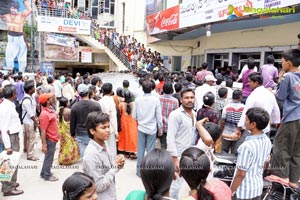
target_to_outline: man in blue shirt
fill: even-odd
[[[140,176],[140,164],[142,159],[144,158],[145,150],[148,152],[155,148],[156,134],[161,137],[162,133],[162,111],[159,98],[155,96],[151,95],[152,85],[150,81],[145,81],[143,84],[144,95],[139,97],[135,101],[135,105],[133,111],[133,117],[138,123],[138,147],[137,170],[137,176]]]

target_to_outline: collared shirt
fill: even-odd
[[[235,175],[238,169],[246,171],[245,177],[240,185],[237,189],[236,194],[237,194],[237,198],[242,199],[250,199],[261,195],[263,188],[263,175],[264,165],[268,158],[270,154],[272,146],[270,139],[268,138],[266,134],[262,134],[258,135],[253,135],[246,137],[244,142],[238,149],[238,156],[236,165],[237,167]]]
[[[213,75],[213,73],[212,72],[207,70],[208,69],[204,69],[202,70],[198,72],[197,71],[196,78],[197,80],[204,81],[204,80],[207,74],[208,75]]]
[[[70,83],[67,83],[63,85],[62,92],[63,96],[67,98],[69,100],[73,99],[74,95],[75,97],[75,92],[73,87],[72,87]]]
[[[17,97],[17,100],[20,102],[23,98],[25,93],[24,90],[24,83],[22,81],[18,81],[13,84],[16,86]]]
[[[300,110],[300,106],[299,108],[300,100],[300,73],[298,72],[289,72],[284,74],[283,79],[282,79],[278,90],[276,96],[278,99],[284,101],[283,106],[283,114],[282,123],[284,123],[300,119],[300,114],[299,116]]]
[[[182,106],[175,110],[170,113],[169,118],[168,124],[167,145],[167,151],[170,152],[171,156],[177,157],[181,157],[182,152],[187,148],[192,146],[193,144],[195,128],[196,118],[196,113],[192,110],[193,116],[192,118],[187,112],[186,112]]]
[[[118,135],[118,131],[117,120],[116,106],[114,101],[113,96],[109,96],[105,95],[99,101],[101,108],[102,112],[108,114],[110,118],[110,132],[113,134]]]
[[[211,86],[206,83],[203,84],[203,85],[196,88],[195,91],[195,105],[197,112],[201,107],[202,109],[203,103],[203,96],[208,92],[212,92],[215,96],[216,98],[216,90],[214,86]]]
[[[162,96],[161,95],[160,100],[162,111],[162,117],[163,129],[163,133],[167,133],[168,127],[168,122],[169,114],[174,110],[178,108],[178,100],[175,98],[170,94],[166,94]]]
[[[59,80],[55,80],[53,83],[53,85],[55,93],[55,97],[59,98],[62,97],[62,85],[60,81]]]
[[[243,112],[238,124],[238,127],[242,127],[245,128],[245,118],[247,110],[254,107],[259,107],[265,109],[268,113],[270,117],[270,120],[272,124],[276,124],[280,123],[280,111],[274,94],[262,86],[260,86],[253,90],[253,91],[249,96],[246,101],[245,107],[243,111]],[[265,134],[266,133],[270,131],[270,124],[268,124],[268,126],[263,130]]]
[[[46,132],[46,139],[47,139],[53,142],[58,142],[58,127],[57,118],[55,112],[51,109],[46,107],[42,107],[42,109],[41,113],[39,117],[40,123],[40,128]]]
[[[24,98],[27,97],[30,99],[24,99],[22,105],[22,117],[24,117],[23,120],[23,124],[32,125],[34,124],[34,121],[30,118],[36,115],[36,103],[34,99],[28,94],[26,92]]]
[[[135,105],[133,111],[133,117],[138,123],[138,130],[144,133],[152,135],[157,133],[157,128],[162,131],[162,112],[160,103],[159,98],[152,95],[148,93],[149,94],[145,94],[142,96],[138,97],[135,101]]]
[[[14,103],[7,99],[4,99],[2,103],[0,105],[0,124],[1,122],[0,128],[2,136],[2,138],[5,148],[11,148],[11,144],[9,136],[7,133],[8,130],[10,134],[19,133],[22,127],[19,117],[18,112],[17,114],[16,108]]]
[[[226,99],[222,98],[221,98],[217,96],[216,101],[214,107],[218,114],[218,117],[221,118],[223,109],[228,102],[227,101],[227,97]]]
[[[225,121],[224,131],[223,132],[227,134],[231,134],[235,132],[237,128],[237,125],[240,119],[245,106],[244,104],[243,104],[239,101],[233,100],[233,101],[227,104],[223,109],[222,115],[221,119],[224,119]]]
[[[115,200],[117,199],[116,189],[115,182],[115,174],[119,171],[115,164],[110,154],[108,152],[110,151],[105,149],[100,145],[91,139],[88,144],[83,157],[83,162],[82,164],[84,173],[92,177],[95,181],[96,185],[96,189],[98,196],[98,200],[108,199]]]
[[[251,94],[252,90],[252,88],[250,87],[248,78],[250,74],[251,74],[255,71],[253,69],[250,69],[246,70],[244,73],[243,71],[242,78],[243,87],[242,90],[242,95],[246,97],[247,97]]]
[[[277,85],[274,80],[276,78],[278,78],[278,69],[272,64],[265,64],[267,65],[263,65],[260,69],[260,72],[263,77],[263,84],[265,88],[273,88]]]

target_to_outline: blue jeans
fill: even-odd
[[[140,176],[140,164],[143,158],[144,158],[145,150],[148,152],[149,152],[155,148],[156,134],[152,134],[152,135],[144,133],[140,131],[138,131],[138,145],[137,162],[137,175]]]
[[[42,178],[47,179],[52,176],[51,169],[53,163],[54,153],[55,155],[56,142],[53,142],[47,139],[46,138],[47,149],[47,153],[45,155],[43,164],[42,169],[40,175]]]
[[[90,140],[89,136],[87,135],[83,135],[79,136],[76,136],[76,140],[78,144],[80,152],[80,157],[83,158],[84,153],[87,146]]]

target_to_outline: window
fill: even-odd
[[[112,3],[110,5],[110,14],[113,15],[114,15],[115,5],[116,4]]]

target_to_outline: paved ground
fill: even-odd
[[[62,192],[61,187],[65,179],[73,173],[77,171],[81,171],[81,161],[71,166],[60,166],[57,161],[58,155],[58,144],[57,147],[52,171],[58,178],[59,176],[59,181],[55,182],[51,182],[45,181],[39,176],[43,161],[44,156],[41,150],[41,144],[40,140],[37,140],[36,150],[37,156],[41,159],[37,161],[28,161],[25,154],[23,153],[19,164],[18,181],[20,184],[19,189],[24,190],[24,194],[17,196],[3,197],[1,192],[0,195],[0,200],[41,200],[39,199],[47,200],[62,200]],[[116,177],[116,187],[118,199],[124,200],[127,194],[131,191],[137,189],[144,189],[141,180],[135,174],[136,160],[126,159],[124,169],[120,170]]]

